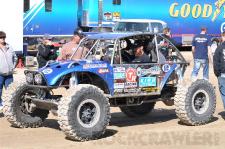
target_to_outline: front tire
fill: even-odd
[[[58,109],[58,113],[59,119],[58,121],[62,130],[70,140],[84,141],[96,139],[103,135],[110,120],[110,107],[108,99],[104,95],[103,91],[96,87],[92,85],[86,84],[81,84],[73,88],[69,89],[67,97],[63,97],[59,103]]]
[[[28,104],[30,103],[26,103],[25,98],[26,95],[40,96],[39,93],[41,93],[37,90],[32,89],[28,87],[24,81],[20,81],[22,82],[15,82],[11,83],[5,92],[2,97],[4,105],[3,110],[4,115],[11,124],[15,127],[25,128],[29,127],[34,128],[39,127],[41,126],[43,122],[48,116],[49,111],[37,108],[32,111],[33,112],[28,112],[26,109],[26,105],[24,104]]]
[[[213,87],[208,81],[204,80],[198,80],[193,83],[192,83],[190,87],[184,86],[185,85],[180,85],[177,87],[177,91],[174,100],[176,109],[176,113],[178,117],[181,121],[182,122],[188,125],[202,125],[208,123],[212,118],[215,111],[216,105],[216,96],[215,91]]]

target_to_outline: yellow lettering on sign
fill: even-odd
[[[188,17],[191,11],[190,4],[186,3],[181,7],[181,17],[186,18]]]
[[[216,9],[213,16],[212,21],[215,21],[218,16],[220,13],[220,9]]]
[[[219,0],[214,4],[218,7],[216,8],[221,8],[221,7],[225,2],[225,0]]]
[[[224,15],[223,13],[223,18],[225,18],[225,0],[218,0],[214,3],[215,5],[215,6],[208,4],[200,5],[202,4],[196,4],[192,6],[188,3],[187,3],[180,5],[176,2],[177,3],[172,3],[169,9],[169,13],[171,17],[177,17],[181,16],[182,18],[186,18],[190,16],[190,14],[193,18],[197,18],[201,17],[204,18],[208,18],[210,17],[212,21],[215,21],[222,11],[223,8]]]
[[[196,4],[196,6],[195,4],[192,10],[192,14],[193,18],[198,18],[201,14],[202,9],[200,4]]]
[[[177,5],[178,7],[178,3],[173,3],[170,7],[169,11],[170,15],[170,16],[174,17],[178,17],[179,11],[178,10],[174,10]]]
[[[205,4],[203,10],[203,11],[202,17],[205,18],[209,18],[207,17],[211,16],[212,12],[212,6],[208,4]]]
[[[225,5],[224,7],[224,19],[225,17]]]
[[[220,14],[221,10],[220,10],[222,6],[225,2],[225,0],[218,0],[215,4],[217,8],[214,13],[212,20],[213,21],[215,21],[219,14]]]

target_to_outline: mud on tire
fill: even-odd
[[[39,127],[41,126],[43,122],[48,116],[49,111],[47,110],[40,109],[36,108],[33,112],[29,113],[26,109],[24,103],[25,105],[24,98],[25,100],[24,96],[27,94],[31,94],[35,96],[38,96],[38,90],[30,89],[32,88],[27,87],[25,81],[18,82],[14,81],[16,82],[11,83],[7,89],[4,93],[2,97],[4,106],[3,107],[3,114],[12,125],[12,126],[17,127],[25,128],[28,127],[34,128]]]
[[[194,82],[193,82],[190,87],[189,87],[182,85],[178,85],[176,94],[174,100],[176,111],[176,113],[178,117],[181,121],[182,122],[188,125],[200,125],[208,123],[212,118],[215,111],[216,105],[216,96],[215,91],[213,87],[208,81],[204,80],[198,80]]]
[[[67,96],[63,97],[59,103],[58,110],[58,120],[60,127],[67,137],[68,139],[80,141],[84,141],[96,139],[103,135],[110,120],[110,107],[108,99],[104,95],[103,91],[96,87],[92,85],[86,84],[80,84],[74,88],[70,88],[67,93]]]
[[[139,117],[144,116],[151,112],[154,108],[155,104],[155,102],[151,102],[153,103],[144,103],[140,105],[136,106],[124,106],[120,107],[120,109],[123,113],[129,117]]]

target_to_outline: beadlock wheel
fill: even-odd
[[[98,104],[95,100],[91,99],[87,99],[84,101],[82,101],[78,107],[77,112],[77,117],[78,121],[82,126],[86,128],[90,128],[97,124],[98,120],[99,122],[100,116],[100,108]]]

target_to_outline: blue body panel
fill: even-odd
[[[46,82],[48,86],[54,86],[61,77],[71,73],[74,72],[89,72],[101,77],[105,82],[107,84],[111,94],[112,93],[113,94],[114,87],[113,89],[113,70],[112,66],[108,63],[101,61],[89,61],[81,60],[79,61],[72,61],[58,62],[51,64],[46,67],[39,69],[39,72],[42,72],[47,82]],[[69,65],[73,63],[76,63],[74,67],[68,68]],[[99,71],[104,69],[105,71],[107,68],[107,72],[101,72]],[[52,72],[50,73],[44,73],[46,72]],[[51,71],[48,70],[52,69],[51,70]]]
[[[160,84],[160,89],[162,90],[164,86],[167,82],[172,73],[174,72],[177,66],[177,64],[173,64],[172,67],[171,65],[169,70],[165,75],[163,79]]]

